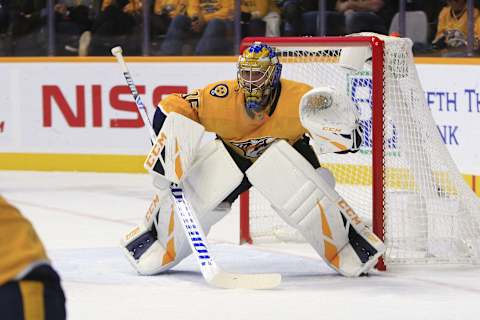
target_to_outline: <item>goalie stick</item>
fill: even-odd
[[[238,274],[226,272],[217,265],[207,246],[206,237],[203,230],[193,209],[186,198],[182,186],[171,183],[170,190],[177,210],[175,210],[180,220],[192,251],[196,258],[203,276],[208,283],[213,286],[223,288],[267,289],[276,287],[281,283],[281,274]],[[121,67],[128,86],[134,98],[136,105],[144,123],[148,129],[152,143],[156,143],[157,137],[153,128],[144,104],[137,90],[123,57],[121,47],[115,47],[110,50],[116,58]]]

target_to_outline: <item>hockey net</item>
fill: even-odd
[[[315,87],[328,85],[344,89],[358,112],[365,139],[359,152],[346,154],[326,154],[319,157],[322,166],[331,169],[336,179],[336,189],[359,215],[372,222],[374,232],[383,238],[388,248],[384,258],[385,264],[454,263],[480,263],[480,201],[464,181],[442,141],[430,111],[426,104],[423,91],[418,78],[411,51],[411,42],[407,39],[381,37],[370,34],[363,34],[353,37],[299,38],[256,38],[270,44],[276,48],[283,66],[282,77],[307,83]],[[281,220],[262,196],[252,187],[249,192],[241,195],[241,241],[260,243],[265,242],[304,241],[301,235]],[[370,47],[372,59],[359,70],[349,72],[339,64],[341,52],[353,47]],[[254,38],[244,40],[244,45],[250,44]]]

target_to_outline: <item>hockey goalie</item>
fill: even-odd
[[[154,116],[153,126],[158,138],[144,165],[153,176],[157,191],[142,223],[124,236],[122,242],[124,253],[137,272],[143,275],[153,275],[169,270],[191,253],[188,240],[175,214],[169,187],[172,180],[181,184],[206,234],[212,226],[228,213],[231,205],[240,194],[252,186],[261,192],[282,219],[301,233],[308,242],[329,266],[344,276],[355,277],[370,270],[385,251],[384,244],[335,190],[335,179],[330,171],[321,167],[318,156],[325,153],[343,153],[345,157],[357,151],[362,141],[362,134],[354,108],[346,95],[339,88],[329,87],[312,88],[307,84],[280,78],[282,66],[273,48],[263,43],[255,42],[239,56],[237,79],[217,82],[186,94],[169,95],[159,103]],[[204,131],[215,132],[217,139],[201,145]]]

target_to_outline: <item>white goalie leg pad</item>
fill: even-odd
[[[121,240],[121,247],[128,260],[139,274],[146,275],[152,275],[163,271],[169,269],[181,261],[178,254],[183,252],[179,249],[174,240],[182,234],[173,228],[178,224],[174,213],[173,202],[171,198],[169,187],[158,191],[154,196],[147,210],[144,220],[137,226],[123,236]]]
[[[144,222],[125,235],[121,242],[124,252],[130,262],[140,274],[149,275],[160,273],[173,267],[191,253],[189,244],[174,208],[167,182],[156,194],[148,210]],[[200,223],[207,235],[212,226],[227,214],[231,208],[221,203],[240,183],[243,178],[243,173],[239,170],[222,143],[218,140],[210,142],[200,149],[183,181],[185,194],[196,213]],[[162,187],[157,182],[156,188]]]
[[[252,185],[264,195],[283,220],[299,231],[325,261],[330,266],[345,276],[357,276],[369,270],[374,265],[385,249],[383,244],[365,225],[328,182],[324,169],[319,173],[292,147],[284,141],[277,141],[249,168],[246,173]]]
[[[183,175],[188,172],[191,164],[194,160],[198,149],[205,131],[204,127],[198,123],[180,114],[174,112],[170,112],[167,117],[158,135],[157,139],[151,149],[144,163],[145,169],[152,174],[160,176],[169,181],[178,183],[183,179]],[[159,161],[164,172],[160,174],[153,169]]]
[[[223,144],[220,140],[215,140],[208,143],[200,149],[187,174],[183,181],[183,187],[190,203],[200,216],[204,212],[209,212],[218,206],[241,182],[244,176],[231,157]]]

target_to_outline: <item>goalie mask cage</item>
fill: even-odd
[[[261,41],[275,47],[283,65],[282,77],[307,83],[313,87],[334,86],[345,91],[358,113],[364,136],[361,148],[358,153],[338,154],[324,154],[319,156],[320,165],[329,169],[335,174],[336,189],[359,215],[372,223],[373,231],[386,242],[387,251],[377,267],[382,270],[387,265],[399,264],[442,263],[479,264],[480,240],[480,201],[464,181],[442,141],[424,96],[414,64],[410,40],[369,34],[361,34],[357,36],[341,37],[323,37],[247,38],[242,43],[242,50],[254,41]],[[241,242],[258,243],[292,241],[304,241],[301,235],[282,221],[259,192],[252,188],[240,196],[240,232]],[[360,69],[350,70],[344,67],[341,56],[363,51],[372,55]]]

